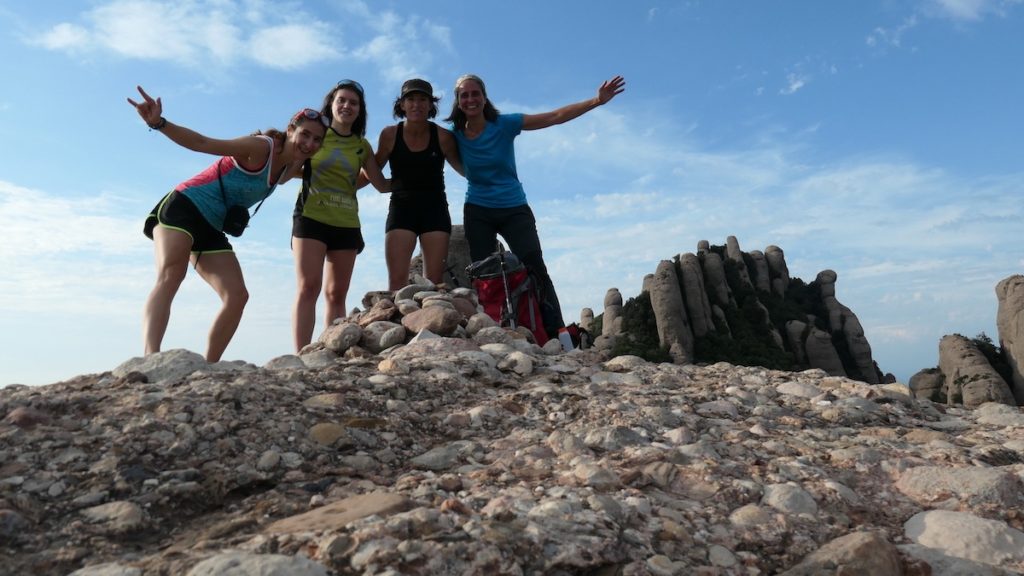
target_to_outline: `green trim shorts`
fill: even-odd
[[[157,225],[172,229],[181,231],[189,235],[193,242],[191,249],[192,253],[232,252],[233,249],[225,233],[213,227],[203,216],[193,202],[183,194],[177,191],[173,191],[162,198],[147,217],[144,226],[144,234],[152,240],[153,230]]]

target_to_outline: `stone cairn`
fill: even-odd
[[[1024,275],[1014,275],[1000,281],[995,288],[998,303],[997,326],[1001,353],[1005,360],[1005,370],[1001,374],[974,341],[959,334],[946,335],[939,341],[939,367],[922,370],[912,376],[909,385],[915,396],[937,402],[975,407],[988,402],[994,402],[1011,405],[1024,405],[1024,316]]]
[[[672,261],[664,260],[659,263],[655,272],[644,279],[643,291],[648,293],[656,320],[659,342],[669,353],[675,363],[686,364],[698,360],[694,354],[695,343],[713,333],[727,339],[732,337],[726,311],[737,306],[737,294],[742,290],[756,299],[747,305],[760,309],[770,345],[789,354],[795,369],[818,368],[833,376],[847,376],[875,385],[884,379],[872,358],[871,349],[857,316],[837,300],[835,294],[836,272],[826,269],[817,275],[815,282],[821,304],[818,311],[808,311],[802,317],[781,322],[773,318],[761,300],[769,294],[784,299],[792,283],[782,249],[773,245],[762,251],[742,252],[735,236],[729,236],[724,249],[713,249],[706,240],[699,241],[696,253],[683,253]],[[594,344],[600,349],[612,349],[619,338],[630,338],[621,330],[622,296],[615,287],[606,294],[602,332]],[[837,342],[847,352],[846,359],[837,351]],[[734,280],[730,282],[728,271],[735,270]]]

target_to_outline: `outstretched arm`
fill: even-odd
[[[549,112],[537,114],[528,114],[523,116],[523,130],[535,130],[566,122],[576,118],[589,111],[608,102],[625,89],[625,81],[623,77],[617,76],[610,80],[603,82],[594,98],[568,105]]]
[[[139,85],[138,90],[142,97],[142,102],[137,102],[128,97],[128,102],[135,107],[139,115],[150,128],[159,131],[176,143],[188,149],[209,154],[234,157],[244,165],[250,166],[263,164],[269,155],[270,149],[262,138],[248,136],[227,140],[209,138],[190,129],[171,123],[162,117],[162,103],[160,98],[153,99]]]

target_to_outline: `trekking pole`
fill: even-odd
[[[460,283],[454,269],[454,266],[450,264],[446,266],[445,271],[448,273],[452,280],[453,286],[457,288],[460,287]]]
[[[506,306],[510,328],[515,329],[515,314],[513,308],[507,275],[506,264],[503,247],[499,243],[497,246],[500,266],[500,270],[502,279],[505,296]]]

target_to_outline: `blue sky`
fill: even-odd
[[[880,367],[905,382],[915,371],[937,365],[938,338],[947,333],[996,335],[994,284],[1024,270],[1024,173],[1020,136],[1024,123],[1024,6],[1022,0],[929,0],[646,2],[581,1],[496,3],[357,1],[112,0],[34,3],[0,0],[0,231],[0,383],[40,384],[107,370],[141,353],[141,309],[154,277],[152,245],[141,233],[143,217],[160,196],[213,161],[146,129],[126,100],[139,84],[163,100],[165,117],[214,137],[232,137],[284,123],[300,106],[318,107],[324,93],[340,78],[356,78],[367,88],[370,142],[393,120],[389,109],[402,81],[416,75],[434,82],[447,116],[454,78],[469,71],[484,77],[496,107],[505,112],[539,112],[592,96],[602,81],[621,73],[628,89],[608,105],[566,125],[524,134],[516,141],[519,173],[537,217],[547,260],[568,320],[586,306],[599,310],[609,286],[633,297],[660,260],[694,250],[701,238],[720,245],[732,234],[747,252],[774,244],[784,249],[791,274],[810,281],[826,267],[838,273],[837,298],[859,316]],[[252,298],[226,357],[260,363],[291,351],[289,322],[295,283],[289,243],[290,215],[298,185],[287,184],[268,200],[236,247]],[[387,287],[382,244],[387,199],[368,187],[359,193],[366,249],[358,260],[347,306],[357,306],[364,292]],[[192,272],[175,302],[164,347],[202,351],[217,302],[212,290]],[[453,220],[460,224],[465,181],[451,172],[446,176]]]

